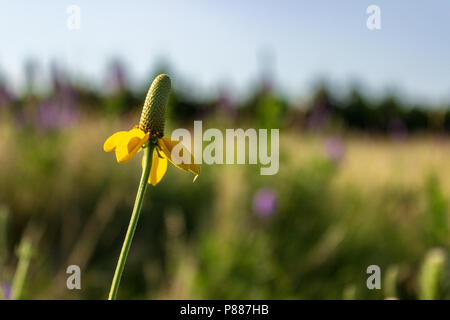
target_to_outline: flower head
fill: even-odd
[[[135,156],[137,152],[146,147],[153,147],[152,161],[152,165],[148,182],[155,186],[161,180],[167,169],[167,160],[180,169],[194,173],[196,176],[200,174],[200,166],[194,163],[194,159],[191,154],[187,157],[191,161],[187,163],[172,160],[172,151],[176,147],[179,152],[178,155],[181,159],[185,159],[183,156],[188,150],[177,141],[164,136],[165,112],[169,97],[171,84],[169,76],[165,74],[161,74],[155,78],[148,92],[144,105],[139,124],[130,130],[117,132],[108,138],[104,144],[104,151],[108,152],[115,151],[117,162],[121,163],[129,161]]]
[[[148,92],[141,115],[139,124],[139,128],[145,132],[150,132],[152,138],[162,138],[164,134],[165,116],[166,107],[168,103],[169,95],[171,87],[170,77],[165,74],[161,74],[155,78]]]

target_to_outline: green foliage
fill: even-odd
[[[449,227],[448,202],[441,189],[438,179],[435,174],[431,174],[428,178],[426,189],[426,197],[427,201],[426,205],[426,219],[425,223],[426,229],[426,239],[429,246],[441,246],[449,243],[450,230]]]
[[[444,271],[444,268],[446,260],[445,252],[441,249],[433,249],[428,252],[423,263],[420,275],[419,284],[420,289],[419,294],[419,299],[431,300],[436,299],[440,297],[442,293],[442,287]]]
[[[450,129],[449,112],[409,106],[393,95],[377,100],[367,98],[360,89],[355,89],[346,97],[337,98],[326,85],[313,92],[311,101],[296,110],[297,121],[290,121],[288,109],[294,105],[273,91],[257,90],[246,103],[234,102],[233,107],[220,109],[216,98],[202,99],[176,86],[169,100],[169,123],[172,128],[191,126],[193,120],[204,119],[204,128],[280,128],[280,172],[274,176],[260,176],[258,166],[203,165],[199,179],[192,185],[192,176],[169,166],[167,175],[155,189],[149,186],[119,293],[121,298],[182,298],[269,299],[292,298],[313,299],[450,298],[448,266],[429,252],[435,246],[447,254],[449,247],[449,199],[438,167],[433,169],[434,174],[417,173],[422,182],[406,189],[390,177],[384,184],[370,187],[369,195],[364,191],[370,181],[341,181],[343,170],[368,166],[343,157],[339,160],[326,158],[322,153],[323,145],[304,128],[322,127],[329,130],[330,124],[342,123],[344,133],[352,137],[352,130],[388,133],[391,129],[413,131]],[[113,132],[136,124],[143,99],[126,88],[103,95],[96,91],[76,87],[80,117],[69,124],[63,122],[49,130],[32,122],[43,97],[23,97],[0,111],[0,284],[12,284],[14,272],[20,263],[13,252],[29,227],[43,236],[32,241],[33,253],[24,287],[26,298],[79,298],[102,299],[106,297],[128,221],[140,173],[140,156],[125,165],[118,165],[112,156],[102,151],[103,141]],[[263,189],[272,191],[277,203],[267,216],[257,213],[254,207],[255,195]],[[65,290],[66,266],[78,264],[82,271],[83,291]],[[382,290],[368,290],[366,268],[374,263],[382,269]],[[305,151],[297,143],[302,139],[315,146]],[[369,137],[364,152],[371,155],[374,140]],[[417,151],[406,151],[413,162]]]

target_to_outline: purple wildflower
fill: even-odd
[[[41,131],[47,131],[53,129],[59,129],[67,127],[78,120],[79,109],[76,89],[60,71],[55,65],[52,69],[52,76],[53,90],[52,95],[43,101],[40,105],[34,120],[37,129]]]
[[[262,218],[267,218],[271,216],[275,212],[276,208],[276,195],[272,189],[266,188],[258,190],[253,199],[253,210],[256,215]]]
[[[0,108],[5,107],[9,105],[13,102],[14,98],[12,94],[6,86],[2,83],[0,83]]]
[[[2,284],[1,288],[3,295],[2,299],[7,300],[11,299],[11,285],[7,284]]]
[[[324,145],[324,150],[325,154],[329,159],[335,163],[339,163],[343,157],[345,152],[345,148],[343,143],[341,139],[337,137],[330,137],[325,140]]]
[[[35,120],[35,124],[38,129],[42,131],[47,131],[47,130],[63,128],[71,125],[78,117],[78,110],[71,105],[63,102],[61,105],[57,104],[55,101],[49,100],[45,101],[40,105],[38,113]]]

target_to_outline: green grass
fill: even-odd
[[[274,176],[259,176],[259,167],[231,165],[202,166],[202,174],[194,185],[190,175],[169,166],[166,178],[155,188],[149,187],[121,285],[120,298],[181,298],[330,299],[353,298],[380,299],[388,297],[419,298],[424,277],[421,273],[423,262],[430,250],[438,246],[447,254],[449,246],[450,142],[429,137],[413,137],[398,142],[376,137],[362,138],[351,135],[344,139],[346,153],[340,163],[334,163],[323,154],[324,136],[281,131],[280,172]],[[140,174],[140,156],[125,165],[118,165],[113,156],[102,151],[103,142],[115,129],[131,127],[128,122],[87,117],[75,126],[61,132],[43,133],[21,130],[4,121],[0,124],[0,204],[8,215],[0,229],[7,231],[0,258],[0,281],[10,283],[18,263],[15,250],[24,236],[32,242],[33,254],[22,292],[23,298],[102,299],[106,297],[128,221]],[[262,219],[252,211],[253,195],[261,188],[271,188],[277,196],[277,208],[271,217]],[[65,289],[66,269],[69,264],[78,264],[82,271],[82,291]],[[435,292],[425,297],[450,298],[448,265],[445,260]],[[381,266],[382,290],[366,289],[366,267],[372,264]]]

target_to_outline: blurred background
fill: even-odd
[[[115,131],[127,130],[136,124],[150,83],[162,71],[173,78],[166,135],[180,127],[191,129],[195,120],[203,120],[203,128],[280,128],[280,171],[274,176],[261,176],[257,165],[203,165],[201,177],[192,185],[192,176],[171,167],[158,187],[149,187],[118,295],[123,299],[450,299],[449,239],[450,161],[450,83],[449,2],[373,1],[147,1],[90,1],[1,2],[0,15],[0,295],[5,299],[106,299],[133,205],[141,170],[139,157],[126,164],[117,164],[113,155],[102,152],[103,141]],[[66,289],[66,268],[73,263],[81,268],[81,290]],[[381,290],[369,290],[366,285],[368,265],[378,265],[381,270]],[[381,30],[368,30],[366,8],[374,3],[380,7]]]

